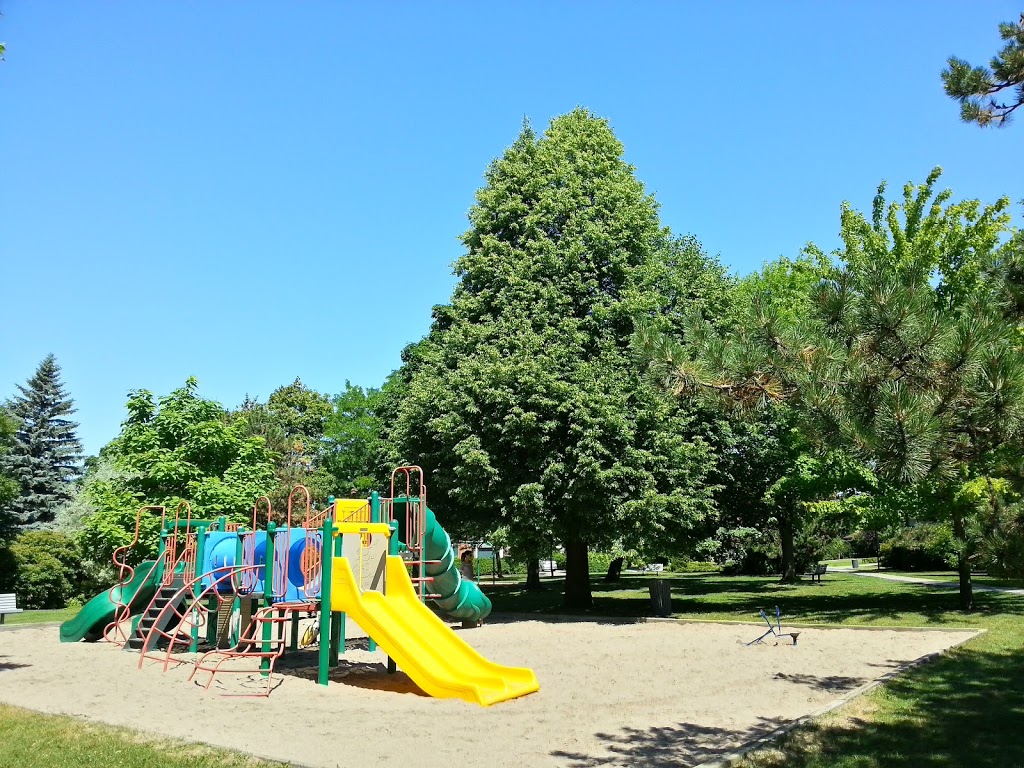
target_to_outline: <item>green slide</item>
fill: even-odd
[[[119,597],[122,603],[128,605],[130,612],[134,614],[144,610],[156,592],[156,581],[157,561],[146,561],[136,566],[132,579],[123,586],[105,590],[88,602],[75,617],[63,623],[60,627],[60,642],[77,642],[82,639],[91,642],[101,639],[104,629],[114,618],[117,607],[116,601]]]
[[[462,579],[449,535],[438,523],[433,512],[427,508],[426,513],[425,540],[425,559],[430,560],[439,560],[438,564],[426,565],[426,575],[433,577],[432,590],[442,596],[434,601],[440,609],[454,618],[470,621],[480,621],[490,614],[492,607],[490,600],[484,595],[476,583]]]

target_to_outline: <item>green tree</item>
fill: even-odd
[[[666,284],[669,237],[659,224],[656,205],[622,157],[623,148],[605,121],[580,108],[554,120],[541,138],[527,126],[503,156],[491,164],[470,214],[471,227],[461,238],[467,251],[454,265],[459,280],[449,305],[436,307],[429,337],[405,351],[408,374],[396,420],[389,427],[398,458],[415,461],[428,469],[431,498],[442,501],[445,516],[462,529],[485,533],[506,526],[514,550],[535,557],[555,538],[566,550],[566,604],[575,609],[591,605],[587,549],[617,541],[647,545],[654,540],[679,543],[713,508],[705,477],[713,456],[706,442],[693,438],[693,416],[645,379],[631,357],[630,343],[636,315],[679,315]]]
[[[194,516],[209,519],[223,515],[241,523],[250,519],[253,502],[274,487],[274,463],[263,439],[246,435],[219,404],[196,395],[197,381],[190,377],[185,386],[158,400],[146,390],[131,392],[127,404],[128,416],[118,437],[106,447],[100,456],[111,460],[116,471],[105,476],[98,473],[86,486],[85,496],[95,510],[84,517],[81,539],[91,557],[104,561],[119,546],[129,543],[134,529],[136,509],[144,505],[165,506],[172,510],[182,501],[190,501]],[[134,555],[138,560],[153,554],[159,518],[149,514],[143,522],[144,537]]]
[[[7,406],[17,425],[13,447],[4,458],[6,471],[19,485],[18,497],[10,503],[15,522],[21,530],[32,530],[52,524],[58,510],[71,496],[74,482],[80,474],[82,456],[81,445],[76,435],[77,424],[66,417],[74,413],[73,401],[66,393],[55,357],[51,354],[44,359],[26,385],[17,385],[18,393]]]
[[[979,66],[973,67],[966,61],[955,56],[948,59],[948,67],[941,73],[947,95],[961,103],[961,120],[983,126],[1003,127],[1007,125],[1013,112],[1024,103],[1024,12],[1017,23],[1006,22],[999,25],[999,35],[1006,43],[1000,52],[991,59],[990,67]]]
[[[346,381],[344,390],[333,399],[333,409],[324,430],[324,460],[343,494],[354,488],[360,492],[367,492],[377,484],[378,464],[381,452],[380,439],[381,425],[376,410],[382,391],[371,388],[365,389]]]
[[[329,495],[336,492],[336,484],[325,462],[324,428],[333,411],[330,398],[326,395],[308,388],[297,377],[292,384],[280,387],[272,392],[265,404],[248,398],[231,417],[245,435],[262,437],[274,459],[276,486],[268,495],[276,515],[285,515],[289,496],[296,485],[304,485],[310,492],[314,505],[324,505]]]
[[[18,495],[20,487],[14,477],[9,474],[8,465],[6,458],[13,446],[16,432],[16,421],[4,408],[0,407],[0,547],[16,534],[16,522],[11,505]]]
[[[783,582],[796,582],[802,563],[798,549],[810,505],[864,485],[868,477],[855,474],[838,454],[820,451],[805,436],[799,413],[780,394],[761,403],[759,408],[738,412],[729,406],[719,417],[727,420],[716,442],[719,456],[715,474],[723,491],[718,495],[719,528],[706,546],[708,553],[719,557],[737,557],[745,569],[748,555],[758,554],[756,572],[775,561],[772,544],[778,548]],[[710,406],[733,404],[732,377],[749,375],[763,363],[757,345],[751,353],[749,335],[761,313],[789,323],[797,323],[811,311],[812,291],[833,267],[827,258],[812,247],[794,260],[781,258],[737,282],[730,323],[709,323],[702,314],[683,320],[683,331],[655,330],[647,323],[638,335],[650,366],[667,389],[675,394],[701,394],[700,401]],[[710,377],[719,370],[720,380],[708,379],[708,386],[692,390],[691,361],[696,361]],[[778,535],[777,544],[766,535],[772,531]]]
[[[701,354],[679,359],[675,371],[680,389],[714,393],[744,408],[758,408],[784,401],[800,415],[803,434],[821,446],[840,446],[873,466],[885,493],[888,487],[929,485],[952,524],[959,548],[958,560],[963,608],[972,607],[970,560],[978,543],[970,533],[976,498],[963,488],[998,471],[1008,453],[1018,452],[1024,416],[1024,368],[1013,304],[1006,299],[1012,278],[1002,241],[1009,228],[1008,199],[984,207],[977,201],[950,202],[951,192],[934,193],[940,171],[936,168],[923,186],[905,185],[902,202],[887,203],[881,184],[869,219],[844,204],[842,215],[843,248],[833,256],[837,265],[819,287],[808,315],[795,321],[772,310],[771,302],[756,296],[747,319],[728,339],[696,322],[691,336],[700,340]]]

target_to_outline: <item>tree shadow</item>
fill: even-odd
[[[780,672],[775,675],[775,679],[782,680],[796,684],[807,686],[819,691],[835,693],[844,693],[855,689],[869,682],[870,678],[842,676],[837,675],[831,676],[819,676],[807,674],[788,674]]]
[[[4,656],[0,656],[0,672],[29,667],[33,665],[9,661],[6,660],[10,657]]]
[[[888,717],[877,721],[853,719],[812,723],[783,738],[776,748],[780,753],[778,761],[765,764],[807,768],[836,764],[849,765],[879,765],[882,759],[893,768],[916,768],[920,766],[1024,766],[1024,732],[1019,725],[1024,721],[1024,649],[1008,652],[958,652],[903,674],[887,684]]]
[[[759,718],[756,724],[748,728],[734,729],[706,726],[688,723],[642,729],[627,727],[616,733],[597,733],[596,737],[602,742],[602,750],[597,754],[559,750],[551,753],[560,763],[577,768],[592,768],[609,765],[634,765],[655,768],[679,768],[696,765],[725,755],[750,742],[765,737],[787,721],[774,718]]]

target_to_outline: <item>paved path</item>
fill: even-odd
[[[848,568],[830,568],[830,570],[892,581],[948,588],[959,588],[959,582],[942,581],[913,577],[887,574],[869,571],[855,570]],[[1024,589],[1017,589],[986,586],[979,584],[973,584],[974,591],[994,592],[1024,596]]]

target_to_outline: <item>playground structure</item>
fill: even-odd
[[[113,553],[119,581],[89,601],[77,616],[60,626],[61,642],[106,641],[139,653],[139,669],[152,660],[166,670],[172,665],[193,663],[193,675],[209,687],[219,674],[262,675],[266,686],[257,696],[269,696],[276,663],[289,651],[298,651],[302,617],[313,618],[319,631],[317,682],[325,686],[345,647],[346,616],[351,616],[367,634],[371,652],[378,646],[388,655],[388,673],[399,667],[423,690],[434,697],[459,698],[485,706],[539,690],[532,670],[498,665],[483,658],[425,604],[429,600],[450,617],[476,623],[490,614],[491,603],[474,582],[462,579],[451,540],[428,507],[421,468],[400,466],[391,476],[391,496],[383,499],[376,491],[367,499],[331,499],[326,509],[314,512],[307,488],[297,485],[290,494],[285,517],[279,525],[266,496],[256,501],[250,528],[221,520],[195,520],[186,501],[171,516],[163,507],[143,507],[138,511],[133,541]],[[131,567],[131,553],[138,545],[142,513],[162,515],[157,557]],[[309,627],[306,640],[312,642],[317,634]]]

